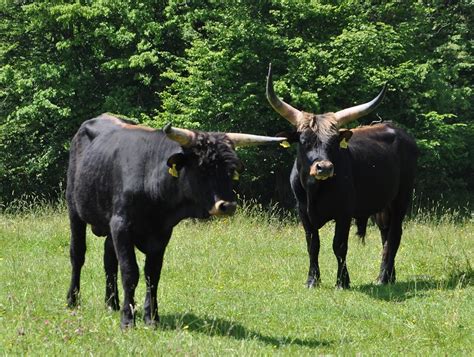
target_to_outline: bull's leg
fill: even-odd
[[[80,219],[78,215],[74,211],[70,209],[69,215],[71,232],[70,243],[70,259],[72,267],[72,270],[70,286],[67,296],[68,307],[72,308],[76,306],[78,302],[78,297],[80,289],[80,278],[81,270],[85,260],[86,244],[86,223]]]
[[[309,268],[306,286],[310,288],[317,286],[320,282],[320,274],[318,258],[319,254],[320,246],[320,242],[319,233],[317,229],[313,227],[304,209],[300,209],[299,213],[305,232],[306,239],[307,245],[307,249],[309,257]]]
[[[386,239],[383,245],[382,258],[380,273],[377,282],[380,284],[394,283],[396,279],[395,266],[395,258],[400,244],[402,232],[402,218],[395,216],[391,216],[390,223],[388,231],[386,234]]]
[[[104,267],[106,278],[105,303],[112,310],[116,311],[120,309],[119,302],[117,283],[118,266],[118,262],[113,244],[112,236],[108,235],[105,240],[104,245]]]
[[[129,327],[133,327],[135,322],[135,306],[134,295],[137,284],[138,284],[139,274],[135,253],[134,246],[126,219],[122,216],[115,215],[111,218],[110,225],[110,229],[116,254],[119,264],[121,272],[123,289],[124,291],[124,299],[121,317],[121,328],[125,329]]]
[[[380,212],[375,215],[375,221],[380,231],[381,236],[382,250],[382,258],[379,277],[377,279],[377,283],[382,283],[382,276],[385,274],[386,264],[388,260],[388,247],[389,249],[387,238],[388,240],[388,235],[389,231],[391,218],[390,217],[390,212],[388,208],[387,208]]]
[[[164,254],[171,232],[164,236],[160,236],[157,242],[160,245],[152,252],[147,253],[146,258],[144,272],[145,270],[146,288],[146,294],[144,308],[144,318],[145,324],[152,326],[156,326],[159,321],[157,294],[157,290],[160,278]]]
[[[350,218],[345,218],[336,220],[335,234],[333,242],[333,250],[336,257],[338,266],[337,275],[336,287],[342,289],[350,287],[350,280],[349,275],[346,264],[346,259],[348,247],[348,238],[351,220]]]

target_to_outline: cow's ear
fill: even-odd
[[[288,139],[286,141],[291,144],[292,143],[300,142],[299,141],[300,133],[297,131],[288,132],[284,131],[286,132],[281,132],[275,135],[277,137],[284,137]]]
[[[351,138],[353,133],[351,130],[347,129],[340,129],[339,132],[339,144],[340,148],[345,149],[349,148],[348,147],[348,142],[350,138]]]
[[[347,129],[340,129],[339,132],[339,141],[345,140],[347,142],[349,141],[353,134],[353,132],[351,130]]]
[[[179,171],[182,167],[186,165],[187,158],[185,154],[181,153],[177,153],[170,156],[167,161],[167,166],[171,168],[175,167],[174,168]]]

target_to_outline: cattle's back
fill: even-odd
[[[123,122],[119,119],[112,120],[103,116],[84,122],[73,139],[71,146],[68,173],[67,197],[69,207],[77,212],[84,221],[93,225],[107,227],[117,201],[122,199],[126,190],[144,191],[144,183],[154,166],[165,164],[163,158],[171,151],[179,150],[178,146],[165,139],[161,132],[137,129],[126,122],[124,126],[116,124]]]

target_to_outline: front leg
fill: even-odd
[[[153,242],[149,245],[156,246],[154,249],[146,254],[145,269],[144,267],[146,283],[146,294],[144,308],[144,320],[146,325],[155,327],[159,322],[157,295],[157,290],[160,278],[163,261],[164,253],[170,237],[171,235],[171,229],[170,231],[155,238]]]
[[[320,274],[318,258],[319,255],[320,245],[319,231],[312,225],[308,217],[305,209],[299,209],[299,213],[305,232],[306,240],[307,244],[307,248],[309,259],[309,267],[308,276],[306,284],[307,288],[311,288],[319,285],[320,281]]]
[[[138,284],[139,274],[138,268],[136,260],[135,251],[127,220],[124,216],[114,215],[111,219],[110,226],[113,242],[115,248],[116,256],[118,260],[121,272],[123,289],[124,291],[124,299],[121,316],[121,328],[124,329],[135,326],[135,306],[134,295],[137,284]]]
[[[348,238],[350,226],[351,218],[344,217],[336,220],[335,234],[333,242],[333,250],[337,260],[338,267],[337,276],[336,287],[340,289],[345,289],[350,287],[350,280],[349,275],[346,264],[346,259],[348,247]]]

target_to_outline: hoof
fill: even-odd
[[[377,279],[376,284],[379,285],[384,285],[391,284],[395,283],[396,280],[395,275],[393,272],[391,275],[387,274],[381,274]]]
[[[77,307],[78,305],[78,295],[75,293],[68,293],[67,298],[67,304],[68,308],[73,309]]]
[[[126,320],[126,322],[123,318],[121,321],[120,327],[122,331],[125,331],[131,329],[135,327],[135,323],[133,319],[131,320]]]
[[[127,330],[133,328],[135,325],[135,314],[131,314],[123,313],[122,311],[121,322],[120,326],[122,330]]]
[[[120,307],[118,299],[115,299],[114,298],[106,300],[106,304],[107,308],[111,311],[119,311],[120,309]]]
[[[153,329],[156,329],[158,327],[159,323],[159,317],[158,317],[155,319],[153,319],[149,317],[145,316],[144,319],[144,321],[145,325]]]
[[[308,288],[315,288],[319,286],[320,282],[320,280],[312,277],[307,279],[306,286]]]

